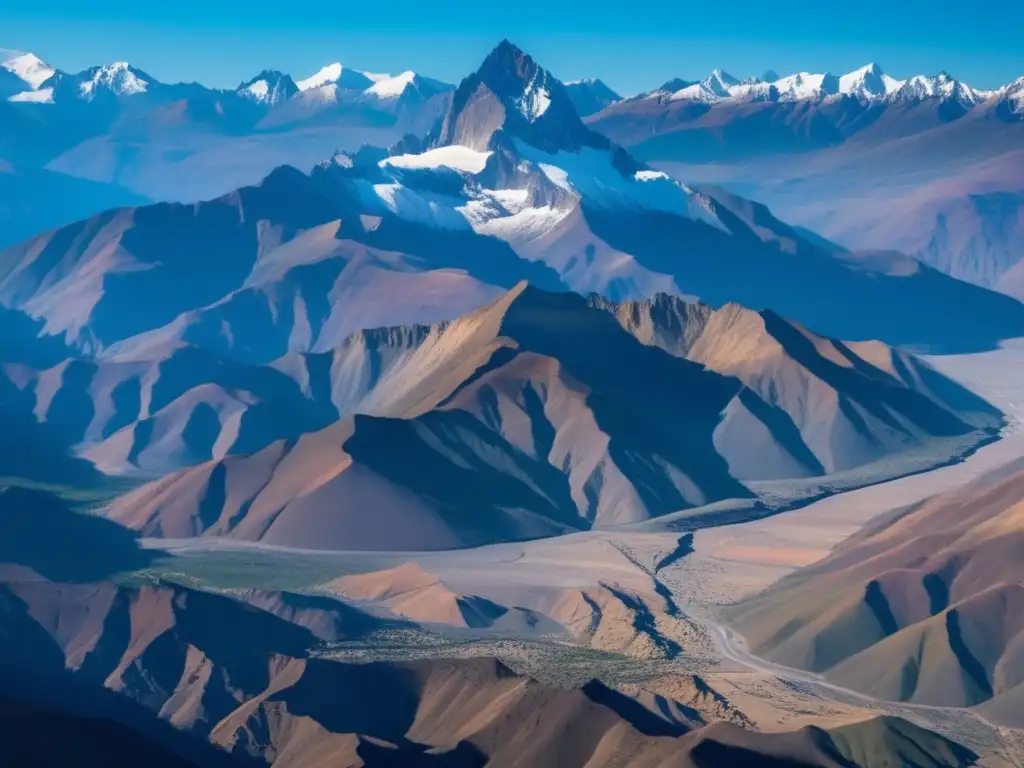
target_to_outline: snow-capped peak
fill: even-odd
[[[380,98],[393,98],[401,96],[407,87],[414,83],[417,77],[416,73],[412,71],[406,71],[394,77],[387,76],[377,80],[366,91]]]
[[[997,91],[1001,102],[1006,104],[1012,114],[1017,115],[1024,115],[1024,77],[1021,77]]]
[[[22,53],[11,51],[0,52],[3,59],[0,63],[0,67],[13,74],[28,85],[32,90],[36,90],[47,80],[54,75],[56,70],[38,57],[30,53]]]
[[[708,86],[717,89],[722,92],[727,92],[729,87],[740,84],[738,79],[720,69],[714,69],[704,81]]]
[[[585,145],[608,145],[608,140],[592,132],[584,126],[564,85],[523,51],[505,39],[489,54],[476,72],[464,79],[455,92],[436,141],[436,145],[459,144],[483,151],[491,148],[492,139],[499,133],[549,151],[574,151]]]
[[[772,83],[763,82],[756,78],[750,78],[742,82],[720,69],[715,69],[703,80],[697,83],[691,83],[681,80],[675,80],[665,84],[659,92],[670,90],[669,99],[673,101],[682,100],[702,102],[708,104],[727,100],[748,101],[776,100],[779,96]]]
[[[784,101],[822,98],[839,92],[839,79],[828,73],[820,74],[801,72],[778,79],[773,84],[778,91],[779,98]]]
[[[737,79],[720,69],[714,69],[705,79],[698,83],[688,84],[672,92],[671,99],[697,101],[708,103],[732,97],[731,89],[741,84]]]
[[[241,84],[236,92],[239,96],[259,104],[275,105],[286,100],[298,92],[298,88],[290,76],[277,71],[265,70],[251,80]]]
[[[345,67],[338,61],[322,68],[315,74],[308,78],[295,82],[300,91],[307,91],[327,85],[336,85],[341,89],[362,91],[372,86],[375,82],[363,72]]]
[[[839,77],[839,92],[845,94],[867,99],[882,97],[895,92],[903,86],[904,82],[891,77],[885,73],[877,64],[872,63]]]
[[[902,86],[890,95],[894,99],[903,99],[920,100],[932,98],[937,98],[953,100],[966,107],[971,107],[983,102],[991,93],[978,91],[952,77],[945,71],[933,76],[918,75],[907,79]]]
[[[133,67],[127,62],[122,61],[88,70],[81,76],[79,87],[82,97],[92,99],[99,90],[106,90],[120,96],[134,95],[146,92],[153,83],[152,79]]]
[[[329,83],[333,83],[340,79],[343,69],[341,62],[337,62],[323,67],[315,74],[308,78],[295,82],[300,91],[306,91]]]

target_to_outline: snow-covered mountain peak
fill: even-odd
[[[931,76],[918,75],[907,79],[900,88],[891,94],[891,98],[895,100],[920,100],[936,98],[955,101],[967,108],[973,107],[986,99],[991,93],[976,90],[954,78],[945,71],[941,71],[937,75]]]
[[[381,102],[395,102],[408,98],[417,98],[424,101],[439,94],[453,91],[453,86],[430,78],[424,77],[412,71],[406,71],[394,76],[386,75],[377,76],[373,84],[365,90],[365,96]]]
[[[839,93],[867,99],[883,97],[896,91],[903,86],[904,82],[891,77],[882,70],[880,66],[874,63],[870,63],[839,78]]]
[[[416,73],[412,71],[406,71],[395,76],[388,76],[377,80],[368,88],[368,92],[383,98],[393,98],[401,96],[409,86],[413,84],[417,77]]]
[[[503,40],[485,60],[477,73],[498,97],[503,101],[514,103],[516,108],[523,117],[530,122],[536,122],[547,110],[551,104],[550,82],[555,80],[527,54],[507,40]]]
[[[298,87],[289,75],[273,70],[264,70],[254,78],[241,84],[236,91],[239,96],[258,104],[275,105],[285,101],[290,98],[298,92]]]
[[[455,93],[441,129],[438,144],[460,144],[480,150],[488,150],[495,134],[502,132],[537,147],[553,151],[574,151],[582,146],[609,143],[584,126],[564,85],[519,48],[505,39],[490,53],[477,71],[462,81]]]
[[[739,84],[739,80],[723,70],[715,68],[708,76],[704,82],[715,85],[724,90],[731,86]]]
[[[31,90],[36,90],[47,80],[55,74],[56,70],[34,54],[5,50],[0,52],[0,67],[16,76],[26,84]]]
[[[1024,117],[1024,77],[1021,77],[1016,80],[1004,86],[996,92],[999,107],[1008,110],[1011,115],[1018,118]]]
[[[330,83],[336,82],[341,76],[343,69],[341,62],[337,62],[325,66],[311,77],[295,82],[300,91],[305,91]]]
[[[307,91],[328,85],[335,85],[343,89],[363,91],[372,86],[375,82],[363,72],[345,67],[339,62],[326,65],[315,74],[308,78],[297,81],[296,85],[300,91]]]
[[[87,70],[79,76],[79,89],[82,97],[91,100],[99,91],[108,91],[118,96],[129,96],[146,92],[155,82],[152,78],[124,61],[119,61],[111,64]]]
[[[667,83],[663,88],[671,88],[679,83],[681,87],[670,91],[672,100],[685,100],[709,103],[732,97],[734,88],[741,85],[739,80],[720,69],[715,69],[703,80],[697,83],[690,83],[678,80]]]
[[[822,98],[839,93],[839,79],[829,73],[820,74],[804,72],[800,72],[776,80],[773,84],[778,91],[779,98],[784,101]]]

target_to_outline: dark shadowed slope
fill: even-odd
[[[67,502],[50,493],[0,485],[0,561],[31,569],[47,578],[67,582],[96,581],[119,573],[143,568],[151,562],[153,554],[138,547],[136,534],[103,518],[79,513]]]

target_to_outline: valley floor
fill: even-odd
[[[641,687],[671,699],[697,675],[726,699],[726,710],[738,713],[763,730],[782,730],[808,725],[831,726],[883,713],[903,716],[976,749],[990,766],[1024,766],[1024,734],[991,725],[970,711],[887,704],[826,683],[813,674],[772,664],[748,654],[742,639],[721,622],[719,609],[769,586],[784,575],[820,559],[873,518],[990,473],[1024,456],[1024,344],[1023,340],[985,354],[930,359],[931,364],[1000,407],[1009,417],[1002,439],[981,448],[960,463],[830,497],[795,510],[751,522],[692,531],[644,530],[591,532],[551,539],[447,552],[413,553],[341,553],[288,550],[207,540],[150,543],[170,553],[147,574],[219,590],[276,589],[336,595],[382,615],[409,619],[410,626],[323,648],[324,655],[356,659],[477,656],[494,655],[518,671],[558,685],[578,685],[594,677],[626,690]],[[481,609],[481,604],[495,606],[492,619],[472,621]],[[579,631],[566,635],[565,626],[577,626]]]

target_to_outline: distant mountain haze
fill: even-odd
[[[844,74],[805,72],[741,80],[719,69],[701,81],[674,80],[639,96],[623,98],[594,78],[565,85],[574,111],[615,142],[690,182],[724,183],[734,191],[769,204],[783,219],[835,240],[851,250],[899,249],[955,277],[1021,297],[1012,270],[1020,254],[1020,175],[1015,151],[1020,151],[1021,80],[994,90],[977,89],[945,72],[895,79],[874,63]],[[125,62],[93,67],[77,74],[62,73],[31,54],[7,52],[0,71],[0,156],[29,172],[40,168],[114,186],[90,207],[54,207],[33,188],[15,204],[8,194],[0,198],[0,208],[45,211],[0,235],[0,247],[103,208],[134,202],[123,190],[151,199],[189,202],[213,197],[258,181],[282,163],[307,171],[338,149],[354,151],[366,143],[389,147],[408,133],[422,137],[436,128],[454,88],[411,71],[390,75],[363,72],[340,63],[327,64],[314,74],[261,71],[232,90],[210,89],[198,84],[165,84]],[[739,175],[729,168],[739,161],[760,165]]]
[[[896,80],[873,64],[843,76],[800,74],[767,81],[742,82],[717,71],[700,83],[672,82],[647,94],[616,102],[587,118],[590,126],[628,147],[637,157],[691,181],[719,184],[770,205],[784,220],[810,228],[852,250],[899,250],[953,276],[1022,298],[1013,269],[1021,258],[1022,187],[1020,183],[1024,132],[1021,79],[993,91],[977,90],[945,73]]]

